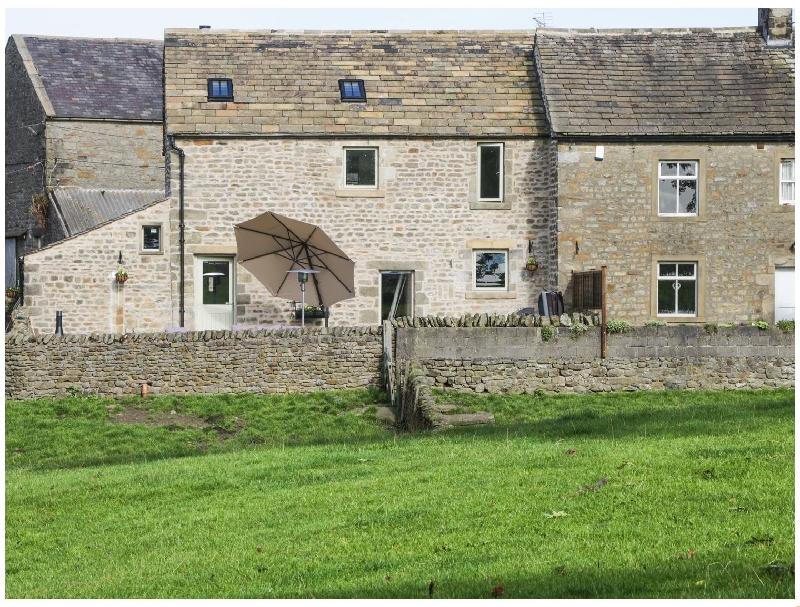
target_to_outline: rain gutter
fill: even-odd
[[[185,327],[185,229],[184,212],[185,208],[184,201],[184,172],[185,154],[184,150],[176,146],[174,140],[170,140],[170,148],[179,155],[179,236],[180,271],[179,292],[179,327]]]

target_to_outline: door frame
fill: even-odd
[[[229,330],[236,321],[236,260],[234,255],[214,254],[194,254],[193,272],[194,280],[194,320],[195,330]],[[213,307],[224,308],[229,308],[229,316],[230,322],[225,323],[227,327],[207,327],[206,322],[207,314],[211,311],[205,311],[210,305],[203,304],[202,288],[206,285],[202,275],[203,267],[203,262],[227,262],[229,267],[229,304],[225,306],[219,304]]]

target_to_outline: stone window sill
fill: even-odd
[[[355,189],[337,189],[335,192],[335,196],[341,198],[385,198],[385,190]]]
[[[487,201],[470,201],[469,206],[470,210],[512,210],[512,205],[510,201],[491,202]]]
[[[517,296],[516,292],[510,291],[489,291],[485,292],[471,291],[467,291],[465,294],[465,299],[516,299]]]

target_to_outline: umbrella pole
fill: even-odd
[[[301,307],[301,328],[304,328],[305,298],[305,282],[300,282],[301,290],[301,300],[302,298]]]

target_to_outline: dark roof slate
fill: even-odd
[[[159,121],[163,119],[163,94],[162,90],[163,45],[160,41],[22,36],[58,118],[82,118]]]
[[[535,51],[551,132],[557,136],[653,136],[786,135],[794,133],[794,48],[768,48],[755,27],[714,30],[538,30]]]
[[[478,31],[298,31],[169,30],[165,30],[165,57],[167,124],[168,133],[304,135],[499,136],[547,136],[546,122],[534,70],[533,31],[508,32]],[[232,78],[234,102],[207,101],[207,78]],[[363,102],[341,102],[338,79],[364,79],[367,100]]]

